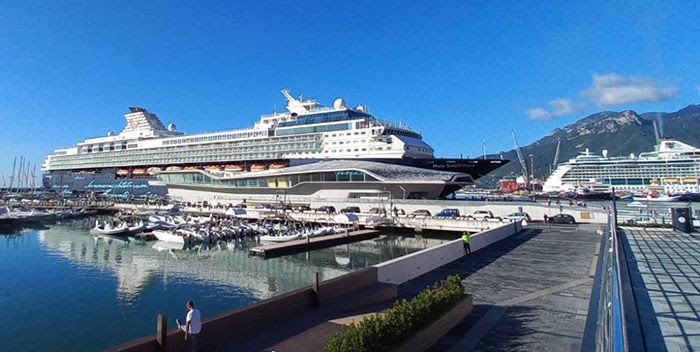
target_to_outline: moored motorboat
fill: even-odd
[[[124,223],[119,224],[118,226],[114,226],[113,222],[111,221],[100,222],[100,220],[96,220],[95,227],[90,230],[90,233],[94,235],[120,235],[125,234],[129,232],[129,227]]]

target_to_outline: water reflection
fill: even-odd
[[[91,220],[53,225],[38,232],[39,241],[51,255],[68,258],[77,265],[98,267],[114,274],[118,281],[116,294],[118,299],[126,302],[134,300],[154,280],[162,280],[164,285],[171,281],[192,282],[214,286],[218,289],[245,290],[258,300],[310,284],[315,272],[319,272],[322,279],[327,279],[441,243],[444,240],[415,237],[382,236],[377,239],[338,246],[306,253],[269,259],[264,259],[248,256],[248,248],[259,244],[251,240],[219,243],[215,245],[202,244],[190,247],[160,241],[149,242],[112,236],[91,236],[88,231]]]

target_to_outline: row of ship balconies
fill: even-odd
[[[145,149],[140,153],[133,154],[117,153],[90,155],[55,156],[50,159],[50,170],[126,166],[137,165],[206,162],[222,162],[235,160],[281,158],[283,153],[296,152],[311,152],[321,150],[322,146],[320,142],[316,142],[312,139],[306,143],[298,143],[270,144],[254,146],[238,147],[222,146],[218,143],[214,149],[211,144],[208,148],[189,148],[178,151],[157,151],[157,149]]]

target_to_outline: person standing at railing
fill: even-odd
[[[188,311],[186,319],[186,324],[182,325],[179,319],[175,319],[179,330],[182,330],[185,334],[184,339],[190,343],[190,351],[195,352],[198,350],[199,339],[199,335],[201,330],[201,314],[199,310],[195,308],[193,301],[189,300],[186,305]]]
[[[465,253],[469,255],[471,254],[470,241],[470,234],[466,232],[463,232],[462,239],[464,245]]]

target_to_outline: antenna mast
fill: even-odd
[[[486,159],[487,159],[486,147],[486,143],[484,139],[483,142],[483,158]]]

